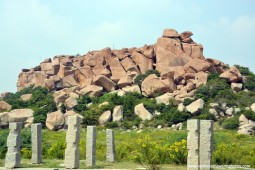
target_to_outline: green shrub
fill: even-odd
[[[250,76],[246,76],[245,79],[246,79],[244,83],[244,88],[255,92],[255,75],[248,75]]]
[[[238,128],[239,124],[239,120],[237,116],[236,117],[232,117],[224,120],[223,124],[222,122],[222,127],[225,129],[233,129],[234,130]]]
[[[88,104],[92,102],[92,100],[89,96],[85,95],[84,95],[78,99],[77,104],[74,108],[74,111],[78,112],[78,113],[88,110],[87,105]]]
[[[12,105],[12,109],[16,109],[29,108],[33,110],[34,110],[34,122],[37,123],[41,123],[44,125],[46,119],[47,113],[56,111],[58,109],[57,108],[54,101],[53,94],[49,92],[46,88],[42,87],[38,87],[30,86],[31,87],[24,88],[24,89],[20,91],[15,93],[16,94],[11,93],[6,96],[3,100]],[[24,94],[32,94],[32,96],[31,100],[27,101],[24,101],[20,99],[21,95],[23,95]]]
[[[1,128],[0,133],[0,159],[4,159],[5,157],[5,155],[7,151],[7,145],[6,145],[7,143],[7,139],[9,132],[8,130],[2,130]]]
[[[248,67],[244,67],[239,65],[235,65],[235,66],[240,72],[243,76],[247,76],[254,75],[249,69]]]
[[[134,161],[140,164],[144,167],[149,170],[159,170],[162,164],[166,161],[168,152],[166,152],[166,147],[163,147],[161,143],[154,141],[147,136],[143,138],[137,140],[136,143],[137,144],[134,151],[132,152],[133,158]]]
[[[215,121],[216,120],[215,115],[214,115],[210,113],[203,113],[199,115],[195,117],[195,118],[203,120],[214,120]]]
[[[47,152],[47,157],[50,158],[58,159],[62,159],[64,158],[64,154],[66,145],[65,142],[61,141],[58,141],[52,145]]]
[[[183,102],[183,105],[186,106],[187,106],[193,102],[194,100],[189,98],[185,98]]]
[[[112,129],[118,127],[118,123],[116,122],[107,122],[105,125],[106,128]]]
[[[254,112],[250,110],[244,110],[241,112],[247,119],[255,121],[255,112]]]

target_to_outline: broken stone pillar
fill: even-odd
[[[106,132],[106,136],[107,150],[106,161],[111,162],[115,162],[116,160],[115,142],[114,141],[114,131],[111,129],[107,129]]]
[[[199,150],[199,142],[200,144],[199,137],[199,124],[200,126],[199,120],[195,119],[191,119],[187,121],[187,128],[188,132],[187,143],[188,154],[187,161],[187,170],[199,170]]]
[[[32,150],[32,163],[34,164],[38,164],[42,163],[42,127],[41,123],[35,123],[37,124],[32,124],[31,127],[31,134]]]
[[[212,165],[212,159],[213,141],[213,121],[211,120],[200,120],[200,169],[203,170],[210,170],[213,168],[209,167]]]
[[[95,161],[96,151],[96,126],[87,126],[87,130],[86,145],[86,165],[89,166],[95,166],[95,163],[96,159]]]
[[[75,115],[76,116],[68,116],[68,129],[66,135],[66,143],[67,143],[65,151],[65,168],[68,169],[75,169],[79,168],[79,161],[80,155],[79,151],[80,133],[80,129],[81,119],[79,116]]]
[[[7,144],[8,150],[6,156],[5,162],[5,166],[8,170],[9,169],[15,168],[20,166],[21,160],[20,148],[21,144],[21,137],[20,132],[22,128],[22,123],[20,122],[16,122],[14,123],[9,123],[9,127],[10,131],[9,135],[7,139]]]

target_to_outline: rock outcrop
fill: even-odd
[[[157,42],[153,45],[145,45],[139,48],[124,48],[120,50],[114,50],[107,48],[97,51],[90,51],[86,54],[80,56],[61,55],[46,59],[37,66],[30,69],[23,69],[19,76],[17,86],[19,91],[20,90],[31,85],[47,87],[50,91],[56,91],[57,94],[55,99],[57,104],[63,103],[67,100],[70,109],[75,103],[75,99],[68,99],[70,95],[58,94],[62,89],[71,88],[79,88],[75,93],[81,95],[86,94],[90,96],[98,96],[105,92],[117,91],[122,89],[121,94],[128,92],[137,92],[149,97],[153,97],[155,93],[172,93],[177,101],[181,101],[185,98],[194,96],[195,89],[207,82],[207,77],[210,72],[217,72],[221,74],[221,77],[226,79],[232,83],[238,83],[242,81],[242,76],[236,67],[232,67],[228,70],[226,65],[222,62],[214,59],[209,58],[205,59],[203,52],[203,45],[195,43],[191,37],[194,34],[188,30],[179,34],[175,29],[164,29],[162,37],[158,38]],[[148,70],[155,69],[160,72],[160,77],[153,75],[148,76],[142,83],[141,89],[134,85],[134,80],[138,74],[143,74]],[[233,88],[236,92],[240,89],[240,85],[232,84]]]

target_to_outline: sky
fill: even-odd
[[[174,28],[180,33],[184,31],[192,31],[194,35],[192,37],[194,41],[204,46],[204,56],[220,60],[227,64],[232,65],[237,64],[248,67],[255,73],[255,57],[254,53],[255,47],[255,0],[146,0],[95,0],[91,1],[77,0],[0,0],[0,92],[16,92],[16,83],[22,68],[31,68],[36,66],[45,59],[56,55],[65,54],[75,55],[78,54],[84,54],[92,50],[98,50],[108,47],[116,49],[120,49],[124,47],[140,47],[146,44],[154,44],[165,28]]]

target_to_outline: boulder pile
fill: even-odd
[[[242,80],[242,76],[238,70],[234,67],[227,69],[226,65],[220,61],[209,58],[205,59],[203,52],[203,45],[195,43],[191,37],[194,34],[188,30],[180,34],[175,29],[165,29],[162,36],[157,41],[154,45],[145,45],[139,48],[125,48],[118,50],[107,48],[97,51],[91,51],[86,54],[74,56],[66,55],[61,55],[46,59],[37,66],[30,69],[23,69],[19,76],[17,85],[18,91],[31,85],[47,87],[51,91],[55,91],[56,103],[66,103],[68,110],[75,106],[77,97],[84,94],[91,96],[99,96],[104,92],[109,92],[116,91],[120,94],[124,94],[126,90],[141,92],[145,96],[150,97],[159,92],[164,93],[172,93],[176,100],[181,101],[185,98],[189,97],[193,97],[196,88],[201,85],[207,83],[207,77],[210,72],[217,72],[221,74],[221,77],[226,79],[233,84],[232,86],[236,91],[240,89],[240,83]],[[142,82],[141,87],[134,86],[134,80],[139,74],[143,74],[149,70],[157,70],[160,74],[160,76],[153,74],[149,76]]]

